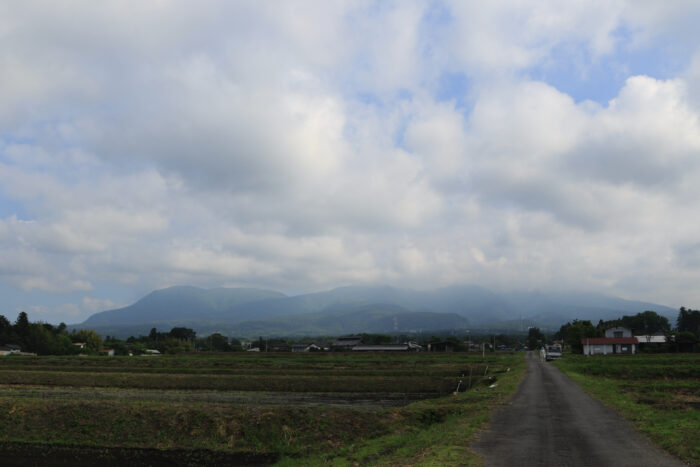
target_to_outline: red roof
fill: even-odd
[[[624,337],[622,338],[582,338],[581,341],[582,344],[600,345],[605,344],[638,344],[637,338],[633,337]]]

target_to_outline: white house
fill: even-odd
[[[637,338],[633,337],[630,329],[622,327],[614,327],[606,330],[604,338],[585,338],[581,339],[584,355],[600,355],[617,354],[630,355],[636,353],[638,342]]]

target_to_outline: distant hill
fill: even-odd
[[[102,326],[123,326],[136,325],[144,323],[178,322],[206,320],[220,320],[237,307],[252,302],[257,302],[274,299],[287,298],[283,293],[268,290],[247,288],[218,288],[209,290],[188,286],[175,286],[150,293],[132,305],[123,308],[105,311],[93,315],[81,324],[89,327]]]
[[[130,306],[94,314],[84,322],[74,326],[94,329],[104,335],[123,336],[145,334],[153,327],[164,331],[176,326],[190,327],[201,334],[216,332],[239,336],[281,335],[332,335],[361,332],[401,332],[458,329],[526,331],[528,326],[537,326],[550,332],[558,329],[563,323],[575,319],[586,319],[596,322],[600,319],[611,319],[648,310],[656,311],[674,321],[678,311],[665,306],[591,293],[575,292],[565,293],[515,292],[498,294],[482,287],[466,285],[422,291],[383,286],[357,287],[343,287],[327,291],[290,297],[276,291],[247,288],[221,288],[208,290],[189,286],[173,287],[153,292]]]

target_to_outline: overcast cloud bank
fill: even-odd
[[[99,309],[128,304],[150,290],[176,284],[267,287],[295,294],[350,284],[375,283],[425,288],[468,282],[498,289],[582,289],[676,306],[700,303],[700,166],[700,6],[695,2],[600,1],[574,5],[553,1],[487,2],[198,2],[29,2],[5,2],[0,10],[0,284],[7,299],[6,315],[25,308],[33,319],[76,322]]]

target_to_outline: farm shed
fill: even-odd
[[[662,333],[656,333],[652,335],[640,335],[634,336],[638,342],[638,347],[640,350],[647,349],[647,350],[656,348],[660,348],[667,343],[667,337]]]
[[[332,350],[336,350],[345,351],[350,350],[354,347],[362,344],[362,338],[358,336],[348,336],[346,337],[341,337],[337,339],[333,342],[331,346]]]
[[[666,344],[667,340],[665,335],[661,334],[662,335],[640,335],[634,336],[637,340],[639,344]]]
[[[631,355],[636,353],[638,342],[635,337],[607,337],[603,338],[585,338],[581,339],[581,343],[583,346],[583,355],[589,355],[627,354]]]

